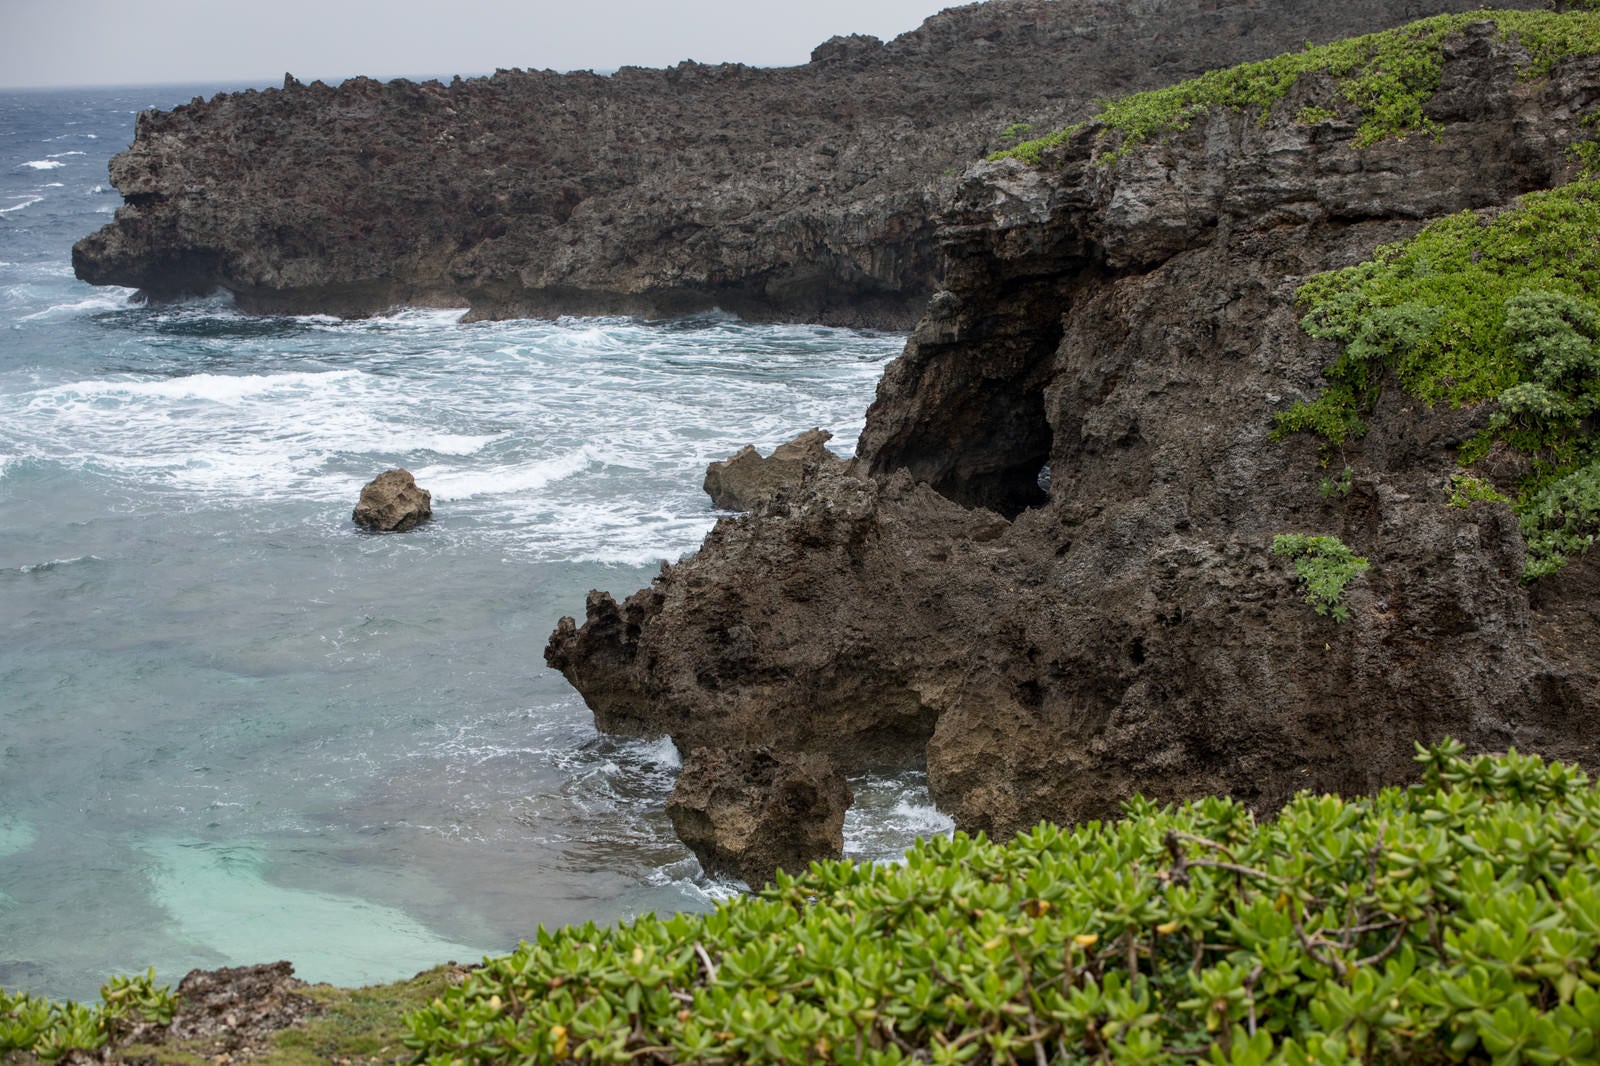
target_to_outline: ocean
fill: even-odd
[[[670,741],[603,737],[580,699],[541,659],[547,633],[595,587],[626,596],[699,543],[718,516],[699,487],[706,464],[751,443],[764,451],[815,425],[833,430],[835,450],[848,455],[883,367],[903,346],[902,334],[751,324],[717,314],[656,323],[620,318],[462,324],[460,312],[412,309],[364,320],[241,316],[224,297],[156,307],[73,278],[70,245],[107,222],[122,199],[106,178],[108,158],[128,145],[139,110],[171,107],[217,86],[0,93],[0,868],[0,988],[91,999],[109,975],[154,969],[173,984],[189,969],[290,959],[303,979],[354,985],[401,978],[434,964],[506,952],[541,926],[707,907],[743,886],[705,876],[662,813],[679,759]],[[859,778],[845,836],[850,857],[891,862],[919,835],[949,831],[917,774]],[[434,494],[434,521],[408,534],[368,535],[349,519],[362,483],[400,465]]]

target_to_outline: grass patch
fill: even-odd
[[[347,990],[319,984],[304,993],[319,1003],[323,1010],[300,1027],[277,1034],[272,1048],[254,1061],[261,1066],[325,1066],[329,1063],[389,1063],[411,1058],[404,1042],[409,1032],[404,1020],[405,1013],[423,1008],[450,990],[449,967],[437,967],[406,981]]]
[[[1299,120],[1309,124],[1342,115],[1359,122],[1354,144],[1359,147],[1415,133],[1440,134],[1439,126],[1425,116],[1424,107],[1439,88],[1444,42],[1474,22],[1494,21],[1499,39],[1514,39],[1529,55],[1521,75],[1529,79],[1545,76],[1563,58],[1600,52],[1600,12],[1587,9],[1562,12],[1498,10],[1441,15],[1392,29],[1208,73],[1173,86],[1103,102],[1093,121],[1112,145],[1096,153],[1096,162],[1110,163],[1151,139],[1181,132],[1197,117],[1215,108],[1259,112],[1264,125],[1276,107],[1304,77],[1321,76],[1333,81],[1330,97],[1300,110]],[[1046,150],[1073,138],[1092,122],[1082,122],[990,155],[991,159],[1011,157],[1038,166]]]

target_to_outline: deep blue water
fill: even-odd
[[[812,425],[833,429],[841,453],[853,444],[877,378],[904,338],[808,326],[754,326],[716,315],[663,323],[599,319],[461,325],[458,313],[414,309],[364,321],[242,317],[223,298],[158,308],[74,280],[69,249],[120,206],[105,169],[145,106],[171,107],[209,89],[183,87],[0,94],[0,987],[90,998],[108,975],[154,967],[171,982],[189,968],[291,959],[304,978],[350,984],[397,978],[444,960],[504,951],[542,925],[703,906],[739,886],[706,879],[660,813],[678,761],[671,744],[600,737],[578,697],[542,661],[543,642],[561,614],[579,614],[592,586],[626,595],[697,544],[716,516],[699,487],[705,464],[752,442],[764,451]],[[890,859],[918,833],[944,827],[914,778],[862,780],[846,834],[851,855]],[[435,521],[408,535],[363,535],[348,518],[362,482],[401,464],[434,493]]]

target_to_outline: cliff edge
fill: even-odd
[[[126,202],[111,224],[77,244],[72,261],[80,279],[133,287],[155,300],[225,290],[248,312],[362,315],[401,305],[466,306],[477,318],[616,313],[661,316],[716,307],[751,318],[909,329],[936,288],[939,262],[932,216],[972,160],[1085,113],[1091,98],[1166,84],[1208,69],[1395,23],[1434,10],[1465,10],[1471,1],[1356,0],[1332,6],[1304,0],[1126,0],[996,0],[946,10],[893,41],[839,36],[819,46],[808,64],[779,70],[686,62],[667,70],[624,68],[609,76],[513,70],[447,84],[353,78],[336,88],[286,79],[282,89],[226,94],[138,118],[134,143],[109,169]]]
[[[967,171],[939,230],[945,286],[880,384],[852,469],[815,469],[801,488],[716,527],[700,550],[624,601],[593,592],[583,625],[564,619],[545,655],[583,694],[604,730],[672,736],[681,747],[762,744],[827,752],[840,766],[926,765],[934,797],[966,829],[1010,835],[1046,817],[1063,823],[1113,815],[1134,791],[1162,800],[1226,792],[1265,811],[1300,789],[1363,793],[1410,777],[1415,744],[1453,735],[1477,750],[1526,749],[1593,765],[1600,652],[1594,593],[1600,565],[1586,556],[1529,585],[1518,517],[1506,503],[1449,504],[1463,446],[1493,422],[1495,403],[1421,403],[1385,373],[1364,433],[1335,448],[1309,433],[1273,434],[1277,416],[1321,394],[1339,346],[1304,331],[1296,293],[1311,275],[1363,262],[1452,212],[1510,219],[1518,197],[1577,176],[1600,91],[1600,57],[1545,50],[1547,27],[1491,12],[1385,39],[1408,56],[1423,38],[1437,75],[1418,92],[1409,127],[1376,132],[1344,75],[1321,68],[1279,82],[1266,106],[1211,106],[1196,94],[1158,131],[1093,121],[1035,148],[1036,165],[1006,157]],[[1371,564],[1343,590],[1344,622],[1309,607],[1292,566],[1271,549],[1282,533],[1335,537]],[[1564,25],[1600,50],[1600,14]]]

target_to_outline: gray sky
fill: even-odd
[[[811,48],[834,34],[867,33],[887,39],[916,27],[927,16],[960,0],[565,0],[39,0],[0,0],[0,87],[184,83],[276,84],[287,71],[304,80],[336,81],[359,74],[380,77],[488,74],[498,67],[608,70],[622,65],[667,66],[684,59],[772,66],[805,63]]]

